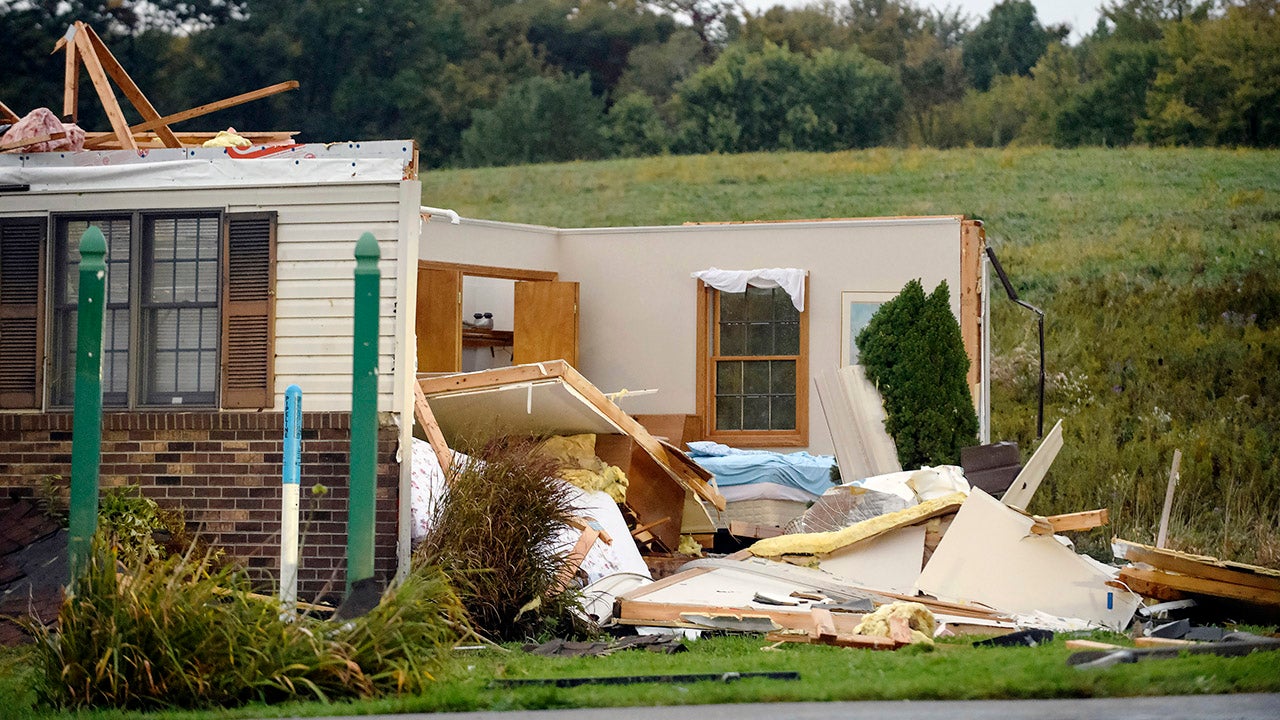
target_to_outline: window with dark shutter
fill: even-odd
[[[42,352],[43,245],[46,223],[43,218],[0,219],[0,408],[38,408],[40,403]]]
[[[224,408],[271,408],[274,403],[274,311],[276,214],[272,212],[226,214],[225,221],[222,284],[222,380],[221,403]]]

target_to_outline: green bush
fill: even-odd
[[[642,93],[636,92],[624,96],[613,105],[608,112],[606,132],[614,155],[622,157],[639,157],[661,154],[668,149],[670,141],[668,129],[659,114],[652,98]]]
[[[885,399],[886,429],[894,439],[902,467],[910,470],[924,465],[958,464],[960,448],[976,443],[978,421],[966,380],[969,364],[963,345],[959,325],[951,311],[949,288],[944,280],[927,298],[919,280],[911,280],[896,298],[882,305],[856,339],[862,363]]]
[[[558,533],[574,512],[568,484],[553,480],[560,468],[557,462],[541,453],[534,438],[498,437],[471,451],[472,461],[454,464],[450,471],[448,489],[433,512],[428,533],[415,553],[415,564],[439,565],[453,581],[476,630],[496,640],[524,640],[546,633],[563,633],[572,629],[572,611],[579,607],[577,593],[561,589],[558,577],[567,557],[555,547]]]
[[[247,702],[368,697],[388,693],[419,693],[433,681],[431,670],[467,630],[463,610],[440,572],[422,568],[385,596],[381,605],[368,614],[342,624],[305,617],[290,621],[276,601],[250,594],[247,578],[228,569],[217,570],[204,559],[188,553],[153,562],[140,555],[124,562],[100,532],[76,593],[64,599],[55,629],[31,624],[41,703],[60,708],[193,708],[240,705]]]

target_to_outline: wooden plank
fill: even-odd
[[[514,288],[514,321],[513,364],[524,364],[560,359],[574,366],[578,360],[579,317],[578,312],[579,285],[575,282],[516,282]]]
[[[98,61],[120,89],[133,106],[146,121],[158,121],[161,117],[145,95],[109,50],[91,26],[85,25],[84,30],[88,35]],[[156,125],[156,131],[166,148],[180,148],[181,144],[170,128],[164,124]]]
[[[2,102],[0,102],[0,120],[10,124],[17,123],[21,118],[12,110]]]
[[[985,242],[985,231],[981,221],[965,220],[961,222],[960,253],[960,322],[963,346],[969,359],[967,378],[972,400],[976,408],[980,400],[982,323],[981,312],[982,275],[981,268]]]
[[[78,56],[77,47],[74,43],[62,43],[65,45],[63,113],[62,117],[63,121],[78,122],[78,106],[80,65]],[[79,31],[79,27],[73,26],[75,32]]]
[[[1181,639],[1153,637],[1138,637],[1133,640],[1136,647],[1184,647],[1199,644],[1194,641]]]
[[[1061,426],[1063,421],[1059,419],[1002,497],[1002,501],[1005,505],[1021,510],[1026,509],[1056,456],[1063,446]]]
[[[418,272],[415,320],[417,351],[417,367],[420,372],[460,372],[462,367],[462,274],[456,271],[419,268]]]
[[[62,139],[66,137],[66,132],[60,132],[56,133],[46,134],[31,138],[0,144],[0,151],[4,151],[26,147],[40,143],[49,141]]]
[[[1125,649],[1125,646],[1089,640],[1079,639],[1067,639],[1065,643],[1066,648],[1072,650],[1114,650]]]
[[[813,619],[808,609],[784,610],[650,602],[621,598],[617,601],[618,613],[615,618],[620,624],[641,625],[656,625],[674,627],[698,627],[681,621],[681,614],[693,614],[767,617],[783,628],[808,632],[815,626]],[[851,613],[830,613],[838,635],[852,635],[854,627],[861,622],[863,615]]]
[[[558,272],[548,271],[457,263],[452,263],[427,260],[418,260],[418,268],[456,271],[461,272],[464,276],[514,280],[519,281],[558,281]]]
[[[591,548],[600,537],[600,532],[594,528],[588,525],[581,533],[576,543],[567,556],[559,574],[557,581],[559,589],[563,590],[569,587]]]
[[[1179,478],[1180,464],[1182,455],[1180,450],[1175,448],[1164,501],[1161,516],[1156,544],[1157,549],[1166,547],[1168,525],[1171,513],[1175,489]]]
[[[415,406],[415,417],[423,429],[440,465],[445,483],[449,484],[452,459],[452,453],[446,442],[424,394],[418,384],[414,382]]]
[[[1047,534],[1091,529],[1105,525],[1109,523],[1109,512],[1107,508],[1045,517],[1034,516],[1037,521],[1043,520],[1045,524],[1033,526],[1032,531],[1038,534],[1046,534],[1041,528],[1047,529]]]
[[[1132,580],[1144,582],[1152,586],[1167,588],[1181,592],[1225,598],[1268,607],[1280,608],[1280,592],[1267,590],[1204,578],[1166,572],[1159,570],[1148,570],[1131,567],[1127,567],[1120,570],[1119,579],[1127,584]]]
[[[128,133],[142,132],[154,129],[162,125],[171,125],[259,99],[297,88],[300,84],[295,80],[290,80],[210,103],[128,127]],[[99,140],[92,145],[86,140],[86,148],[97,149]]]
[[[1145,545],[1114,537],[1111,544],[1121,552],[1120,556],[1133,562],[1145,563],[1159,569],[1273,592],[1280,592],[1280,571],[1262,567],[1224,561],[1214,557],[1194,555]]]
[[[814,638],[819,642],[825,643],[834,641],[838,635],[833,616],[830,610],[823,608],[810,608],[810,614],[812,619],[813,625],[811,632]]]
[[[290,141],[300,131],[237,131],[237,135],[245,138],[255,145],[265,145],[278,144]],[[85,148],[97,150],[119,149],[118,141],[114,133],[86,132]],[[175,131],[175,135],[183,146],[201,145],[206,141],[217,136],[217,131],[193,131],[189,132]],[[151,132],[132,132],[135,143],[140,147],[146,146],[163,147],[163,143],[155,133]]]
[[[74,40],[85,67],[89,74],[115,134],[124,149],[135,151],[138,149],[106,74],[95,53],[91,40],[82,23],[77,22],[77,30]]]

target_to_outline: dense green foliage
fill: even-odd
[[[540,452],[535,439],[502,436],[474,441],[477,447],[462,447],[472,459],[453,463],[449,471],[447,491],[433,506],[427,533],[415,551],[414,565],[441,568],[449,575],[477,632],[496,640],[527,640],[545,633],[572,633],[573,611],[579,608],[579,594],[564,587],[559,579],[568,555],[558,541],[559,533],[575,513],[568,484],[548,479],[558,475],[559,463]]]
[[[451,207],[468,216],[570,227],[679,224],[684,222],[966,213],[984,219],[989,237],[1021,297],[1046,311],[1046,428],[1063,418],[1066,443],[1030,508],[1041,515],[1109,507],[1113,524],[1076,540],[1079,545],[1104,555],[1111,534],[1153,542],[1174,448],[1183,450],[1182,478],[1175,498],[1170,537],[1176,547],[1244,561],[1280,564],[1280,478],[1273,469],[1280,450],[1280,318],[1280,153],[1273,151],[1149,148],[1056,150],[1011,148],[1002,150],[873,150],[820,154],[791,153],[685,157],[437,172],[424,175],[424,203]],[[1018,441],[1025,459],[1036,446],[1037,340],[1035,318],[997,293],[992,296],[992,439]]]
[[[217,570],[191,554],[160,560],[121,557],[105,542],[98,542],[76,594],[64,599],[55,628],[31,624],[35,640],[33,655],[38,675],[35,688],[43,703],[56,708],[190,708],[240,705],[252,701],[277,702],[292,699],[333,699],[422,692],[432,682],[443,657],[466,632],[465,615],[442,573],[421,569],[392,591],[368,614],[344,623],[303,617],[289,622],[280,606],[271,599],[250,595],[247,579],[229,570]]]
[[[961,448],[976,444],[978,421],[967,385],[969,361],[964,349],[959,325],[950,308],[950,291],[944,280],[927,297],[919,280],[911,280],[895,298],[882,304],[856,339],[860,361],[882,394],[887,415],[885,428],[894,440],[901,466],[905,469],[942,465],[959,465]]]
[[[877,144],[961,146],[1132,144],[1277,146],[1280,136],[1280,0],[1104,0],[1101,22],[1070,44],[1065,26],[1044,27],[1027,0],[1004,0],[979,19],[927,8],[916,0],[853,0],[750,12],[722,0],[252,0],[48,2],[0,1],[0,98],[20,113],[39,105],[61,108],[63,61],[47,52],[75,18],[91,22],[162,112],[172,112],[291,78],[302,82],[299,91],[222,111],[184,128],[297,129],[307,141],[413,137],[428,167],[675,153],[854,148]],[[82,124],[93,131],[108,127],[90,82],[80,82]],[[587,77],[590,101],[576,88]]]

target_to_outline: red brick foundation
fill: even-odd
[[[103,488],[136,485],[163,507],[182,508],[190,528],[211,544],[243,562],[263,588],[272,591],[278,574],[283,416],[279,413],[212,412],[129,412],[104,414],[100,483]],[[339,599],[345,586],[346,524],[350,414],[345,412],[303,413],[301,518],[303,557],[299,578],[299,599]],[[32,498],[46,475],[70,476],[72,416],[61,413],[0,414],[0,494]],[[399,429],[388,421],[379,427],[375,567],[379,580],[389,580],[395,569],[399,465],[395,457]],[[328,492],[311,492],[319,484]]]

